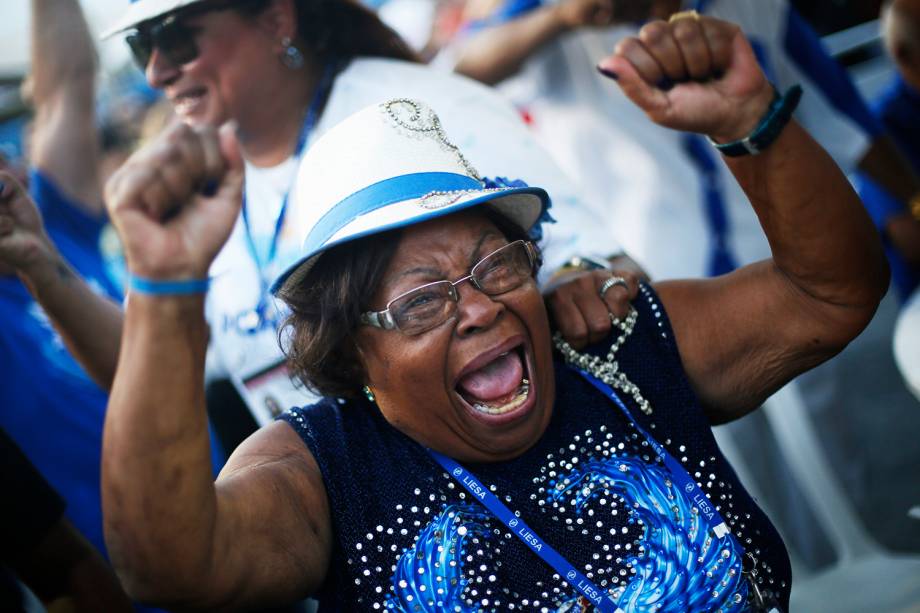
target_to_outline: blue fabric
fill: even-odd
[[[873,105],[873,111],[902,151],[916,171],[920,172],[920,92],[911,88],[900,76],[896,76],[879,98]]]
[[[541,215],[529,230],[528,235],[529,239],[538,245],[542,242],[544,231],[544,223],[554,224],[556,221],[549,212],[552,207],[552,202],[547,193],[544,203],[545,202]],[[530,186],[525,181],[518,179],[511,179],[504,177],[483,177],[483,184],[486,189],[507,188],[525,188]]]
[[[100,488],[102,432],[107,396],[89,378],[67,351],[44,313],[16,277],[2,276],[0,282],[0,361],[3,365],[3,381],[0,387],[0,427],[4,428],[67,503],[66,514],[79,531],[105,556],[106,550],[103,539]],[[105,223],[104,218],[90,216],[76,203],[68,199],[47,176],[33,170],[30,177],[30,190],[42,213],[48,233],[65,259],[98,292],[116,300],[122,299],[119,291],[106,275],[105,266],[98,250],[99,234]],[[223,465],[223,454],[215,449],[214,467]]]
[[[788,54],[798,67],[818,88],[833,107],[859,125],[871,139],[881,134],[884,130],[879,121],[874,117],[854,85],[844,67],[830,56],[823,46],[818,36],[790,4],[788,10],[784,46]]]
[[[487,17],[469,22],[463,26],[463,33],[469,33],[506,23],[524,15],[542,6],[543,4],[542,0],[508,0],[495,10]]]
[[[702,200],[707,231],[710,243],[706,272],[707,276],[716,276],[728,273],[737,268],[737,257],[733,254],[729,244],[730,224],[722,189],[719,167],[721,160],[717,160],[712,146],[700,136],[693,134],[686,134],[681,138],[684,149],[700,175],[704,194]]]
[[[332,236],[342,228],[359,217],[391,204],[421,197],[435,191],[447,191],[481,189],[483,185],[477,180],[465,175],[443,172],[427,172],[398,176],[372,184],[348,196],[331,208],[318,220],[304,241],[304,250],[308,255],[323,247]]]
[[[920,93],[912,89],[898,75],[885,90],[873,106],[873,111],[907,159],[916,173],[920,174]],[[891,216],[904,213],[905,205],[864,174],[860,172],[857,177],[857,187],[867,210],[883,236],[886,224]],[[901,300],[906,299],[916,287],[920,286],[920,274],[907,265],[890,243],[886,239],[885,248],[891,270],[893,284]]]
[[[330,569],[318,594],[320,611],[357,610],[418,610],[503,611],[512,610],[562,610],[575,602],[576,591],[553,577],[553,571],[491,516],[436,463],[422,447],[389,425],[375,406],[363,399],[339,403],[329,398],[312,407],[292,410],[281,417],[299,433],[321,469],[333,519],[334,539]],[[679,525],[694,517],[680,492],[675,490],[649,447],[612,403],[556,356],[556,402],[548,429],[532,448],[511,461],[465,465],[565,557],[603,587],[624,579],[638,585],[627,565],[649,571],[642,598],[652,598],[657,586],[668,592],[664,611],[714,610],[718,607],[681,605],[671,598],[673,588],[707,599],[712,591],[699,589],[710,580],[692,547],[706,532]],[[618,352],[620,366],[655,409],[651,416],[643,415],[629,395],[621,395],[639,423],[682,463],[716,504],[744,547],[758,553],[765,587],[778,591],[779,600],[788,609],[790,570],[786,549],[773,527],[745,490],[715,444],[710,425],[684,373],[667,316],[652,290],[645,285],[635,303],[639,315],[635,330]],[[595,355],[605,355],[613,337],[589,349]],[[702,556],[730,557],[719,547],[709,547]],[[726,580],[727,563],[715,567],[715,581]],[[625,610],[653,610],[638,600]],[[744,606],[731,601],[724,610],[738,610]],[[649,558],[636,562],[639,551],[649,552]]]

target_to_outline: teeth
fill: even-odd
[[[507,403],[498,407],[493,407],[480,403],[473,403],[475,409],[481,412],[493,415],[500,415],[514,410],[522,405],[527,399],[529,392],[529,381],[526,379],[522,379],[522,384],[518,391],[517,395],[513,399]]]

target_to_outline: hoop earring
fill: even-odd
[[[304,57],[301,51],[294,45],[289,37],[284,37],[281,41],[281,43],[284,48],[281,57],[281,61],[283,65],[290,69],[295,70],[302,68],[304,64]]]
[[[369,387],[370,386],[365,385],[362,389],[368,401],[375,404],[376,398],[373,392]]]

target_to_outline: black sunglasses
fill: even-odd
[[[245,0],[227,0],[222,2],[202,2],[185,9],[171,13],[158,20],[142,24],[126,36],[126,41],[138,66],[145,71],[155,48],[159,50],[170,63],[177,66],[193,61],[200,53],[195,36],[200,32],[201,28],[183,23],[185,19],[210,12],[225,10],[243,4]]]

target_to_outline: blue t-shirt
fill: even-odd
[[[105,556],[106,552],[103,538],[100,481],[102,435],[107,396],[88,376],[69,353],[44,312],[16,276],[0,276],[0,355],[4,380],[0,386],[0,426],[6,430],[49,482],[66,501],[66,515],[79,531]],[[80,206],[67,198],[50,179],[34,169],[30,177],[30,191],[43,216],[47,232],[63,256],[96,292],[119,301],[123,293],[108,278],[98,245],[105,218],[91,216]],[[215,450],[213,457],[215,468],[223,465],[222,453]]]
[[[891,137],[908,160],[915,172],[920,173],[920,93],[913,89],[898,75],[876,102],[873,109]],[[860,174],[858,178],[859,192],[869,213],[880,230],[883,230],[890,216],[904,212],[904,205],[864,174]],[[906,298],[920,283],[920,274],[908,266],[890,244],[886,242],[886,252],[890,265],[894,284],[901,298]]]

